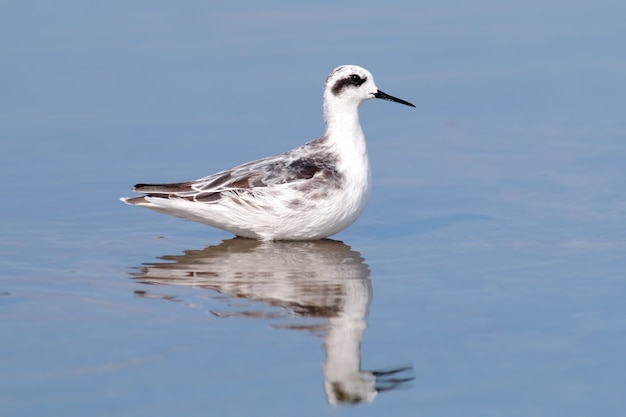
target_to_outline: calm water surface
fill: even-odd
[[[3,93],[0,97],[0,331],[0,414],[4,416],[60,415],[127,416],[353,415],[452,416],[619,416],[625,407],[626,291],[626,118],[624,5],[618,2],[527,2],[513,6],[493,1],[478,7],[461,2],[319,3],[307,6],[240,4],[188,1],[177,4],[110,2],[101,5],[65,1],[28,3],[8,2],[0,6]],[[323,80],[331,69],[347,62],[371,69],[381,90],[416,103],[417,110],[378,101],[363,104],[361,114],[374,172],[372,203],[357,223],[327,242],[264,243],[234,238],[220,231],[120,203],[134,182],[187,180],[294,147],[322,133],[321,100]]]

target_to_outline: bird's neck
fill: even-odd
[[[324,107],[324,117],[326,125],[326,131],[325,136],[339,148],[345,151],[343,154],[350,154],[362,157],[366,156],[366,150],[364,137],[362,129],[360,125],[358,110],[358,104],[346,103],[338,101],[326,100]]]

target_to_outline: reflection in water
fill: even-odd
[[[233,298],[257,301],[281,308],[283,315],[321,319],[325,319],[324,325],[307,323],[281,327],[316,332],[322,331],[326,356],[323,365],[325,391],[328,400],[331,404],[372,402],[378,392],[394,389],[413,379],[411,366],[397,367],[382,371],[361,371],[360,344],[366,325],[365,320],[372,297],[372,289],[369,269],[360,255],[341,242],[329,240],[310,242],[262,242],[246,239],[234,238],[203,250],[190,250],[179,256],[161,256],[163,262],[146,264],[132,273],[134,279],[146,284],[182,285],[210,289]],[[259,312],[249,309],[233,313],[213,312],[217,316],[242,316],[272,318],[277,314]],[[136,291],[139,296],[154,297],[145,291]],[[169,295],[158,298],[175,299]]]

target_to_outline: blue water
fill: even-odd
[[[301,7],[282,2],[83,2],[62,0],[58,2],[4,2],[0,7],[1,94],[0,101],[0,412],[1,416],[64,415],[120,416],[199,415],[616,416],[623,414],[626,367],[626,187],[626,77],[624,4],[618,1],[489,3],[439,2],[319,2]],[[292,148],[322,133],[321,100],[323,80],[333,67],[347,62],[369,68],[381,90],[415,103],[416,109],[378,101],[365,103],[360,109],[373,169],[373,197],[359,222],[327,242],[261,244],[119,202],[134,183],[188,180]]]

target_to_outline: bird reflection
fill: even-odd
[[[366,318],[372,297],[372,288],[369,269],[360,254],[341,242],[330,240],[303,242],[261,242],[254,240],[235,238],[202,250],[188,250],[183,255],[159,257],[163,262],[145,264],[131,273],[133,278],[144,284],[180,285],[209,289],[227,296],[231,300],[250,300],[277,307],[278,312],[255,309],[252,304],[234,311],[211,311],[214,315],[222,317],[238,316],[267,318],[288,317],[306,318],[315,320],[301,320],[277,327],[309,331],[322,335],[326,354],[323,365],[324,384],[327,400],[332,404],[351,404],[371,402],[379,392],[395,389],[414,379],[412,366],[393,367],[385,370],[361,371],[360,345],[366,326]],[[172,296],[153,295],[146,291],[135,291],[138,296],[178,300]]]

